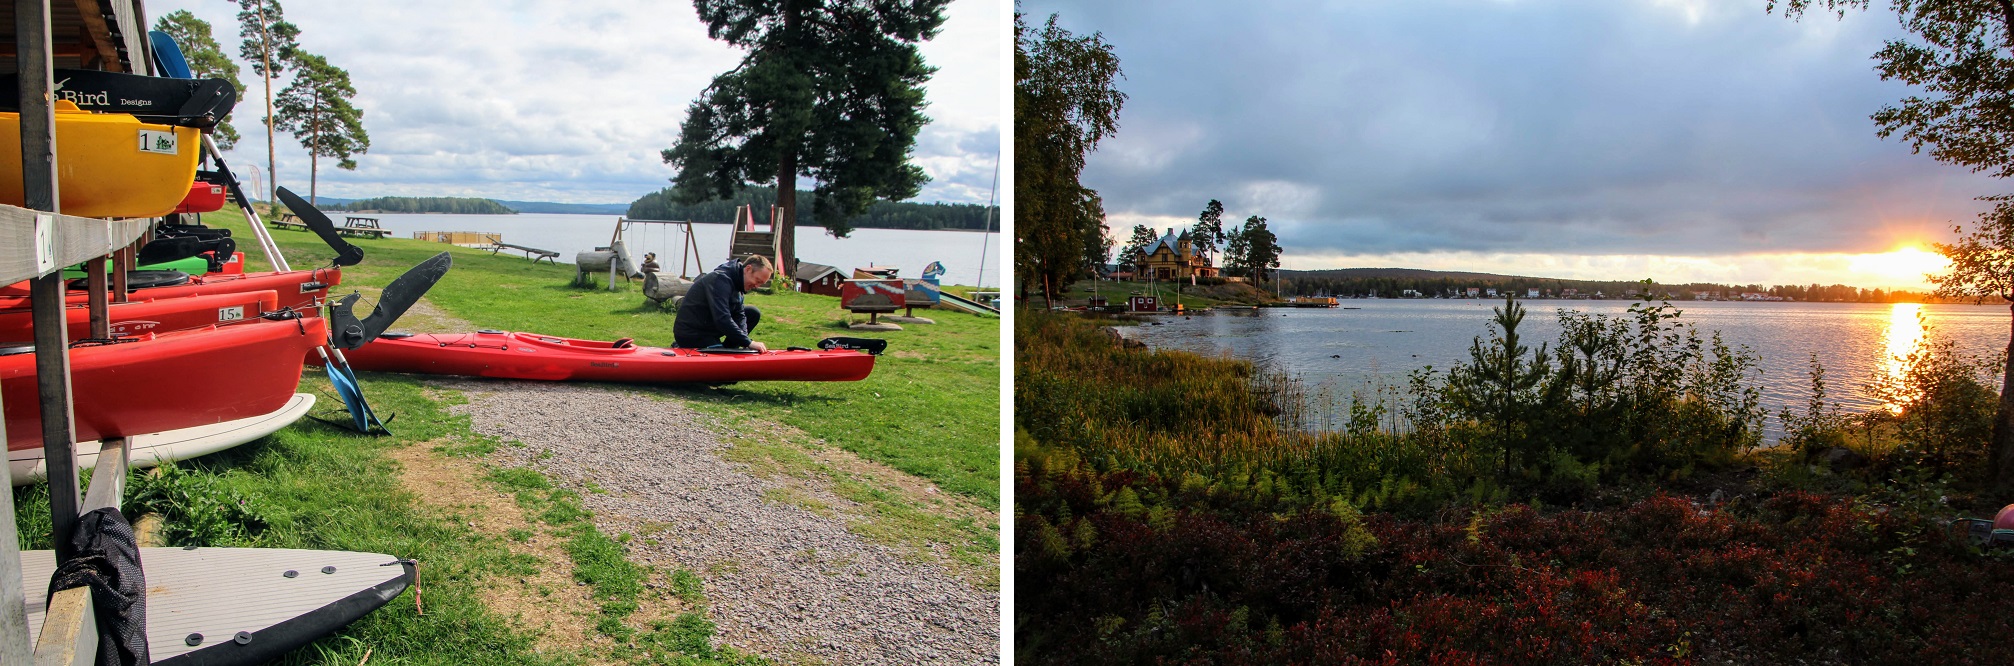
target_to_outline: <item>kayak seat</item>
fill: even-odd
[[[616,340],[610,344],[612,349],[624,349],[637,347],[633,338],[625,337]]]

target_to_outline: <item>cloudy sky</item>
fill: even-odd
[[[707,37],[690,1],[570,0],[349,0],[343,2],[282,1],[287,19],[300,27],[302,47],[350,71],[372,146],[353,173],[322,166],[320,193],[327,196],[436,195],[579,203],[624,203],[668,185],[672,170],[658,155],[675,141],[686,107],[716,75],[735,66],[744,54]],[[931,122],[920,135],[913,159],[933,178],[916,202],[986,203],[999,153],[1006,25],[1002,0],[955,0],[940,35],[921,46],[926,62],[940,68],[926,88]],[[240,171],[266,162],[262,82],[248,66],[240,75],[247,87],[234,122],[245,139],[227,156]],[[182,8],[209,22],[229,54],[237,53],[236,3],[226,0],[151,0],[146,7],[154,18]],[[277,141],[279,181],[305,193],[310,169],[307,153],[283,133]]]
[[[1397,266],[1585,278],[1919,286],[1935,255],[1903,249],[1948,238],[1950,226],[1981,210],[1974,196],[2014,191],[2014,187],[1913,153],[1905,142],[1877,138],[1870,114],[1910,92],[1902,84],[1880,81],[1869,56],[1902,31],[1886,10],[1790,21],[1763,11],[1764,0],[1353,0],[1344,2],[1232,3],[1189,0],[1149,3],[1024,0],[1019,8],[1037,22],[1054,12],[1073,33],[1102,32],[1120,57],[1127,100],[1118,134],[1093,155],[1083,182],[1102,193],[1115,232],[1190,224],[1210,198],[1225,202],[1227,222],[1264,215],[1281,238],[1287,268]]]

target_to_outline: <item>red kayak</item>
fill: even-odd
[[[216,424],[276,412],[292,398],[299,383],[306,354],[327,341],[326,324],[322,318],[307,317],[290,320],[250,319],[242,323],[143,336],[135,341],[73,348],[70,353],[74,422],[78,442],[137,435]],[[9,450],[42,446],[42,438],[34,354],[25,352],[0,355],[0,403],[4,403],[5,426]]]
[[[854,350],[811,350],[738,354],[639,346],[626,339],[614,342],[581,340],[535,334],[484,330],[465,334],[384,335],[356,350],[345,352],[353,369],[362,370],[557,381],[592,381],[638,383],[711,383],[770,380],[801,381],[854,381],[866,378],[874,366],[874,355]]]
[[[107,310],[112,337],[126,337],[203,327],[240,321],[277,310],[277,295],[272,290],[154,299],[109,304]],[[27,309],[0,311],[0,344],[28,343],[33,341],[32,312]],[[67,306],[68,339],[74,341],[90,336],[89,311],[85,305]]]
[[[327,297],[328,289],[340,283],[342,275],[339,267],[283,272],[272,271],[194,276],[185,284],[130,291],[132,297],[156,299],[187,296],[271,290],[277,292],[279,307],[290,307],[311,315],[317,312],[317,308]],[[23,282],[0,287],[0,310],[25,309],[30,308],[27,283]],[[72,305],[88,303],[88,294],[81,290],[72,290],[66,297],[66,302]]]

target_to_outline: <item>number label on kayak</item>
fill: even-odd
[[[172,155],[179,154],[178,137],[172,132],[166,132],[150,130],[139,130],[139,151]]]
[[[235,307],[220,308],[218,312],[218,321],[222,322],[243,320],[244,316],[244,310],[243,306],[233,306]]]

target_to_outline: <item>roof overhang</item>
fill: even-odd
[[[146,36],[147,22],[140,0],[50,0],[50,31],[54,68],[85,69],[145,74],[151,74]],[[0,2],[0,28],[9,34],[0,40],[0,73],[18,72],[18,56],[16,51],[14,2]]]

